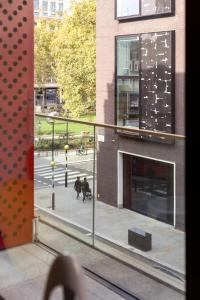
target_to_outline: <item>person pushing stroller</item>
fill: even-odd
[[[91,193],[91,189],[89,188],[89,184],[86,178],[87,177],[85,177],[82,182],[81,185],[81,187],[83,195],[83,203],[85,200],[86,194],[87,192]]]

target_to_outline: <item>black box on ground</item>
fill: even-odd
[[[128,244],[143,251],[148,251],[152,249],[152,235],[149,233],[148,233],[141,229],[137,228],[130,228],[132,229],[128,229]]]

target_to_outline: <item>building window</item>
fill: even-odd
[[[48,2],[46,1],[42,1],[42,10],[44,11],[48,11]]]
[[[63,3],[58,3],[58,11],[61,12],[63,11]]]
[[[54,13],[55,13],[56,9],[56,3],[54,2],[50,2],[50,11]]]
[[[122,37],[117,37],[116,44],[117,49],[116,88],[117,101],[116,110],[116,117],[118,126],[136,127],[142,129],[172,133],[174,132],[174,63],[172,59],[173,48],[174,32],[159,32],[157,33],[151,33]]]
[[[142,157],[134,156],[123,153],[123,207],[172,225],[174,224],[174,165],[171,163],[164,162]]]
[[[117,39],[117,124],[121,126],[128,126],[139,127],[139,36],[134,36],[130,37],[123,37]]]
[[[39,0],[34,0],[34,10],[39,10]]]
[[[171,0],[116,0],[116,17],[120,19],[121,18],[130,18],[146,16],[158,16],[164,14],[170,14],[173,12],[172,5],[175,2]]]

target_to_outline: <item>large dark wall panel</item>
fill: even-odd
[[[33,1],[17,0],[0,0],[0,249],[7,248],[29,242],[31,242],[32,238],[33,200],[33,113],[34,109],[33,102]]]
[[[140,128],[143,129],[161,131],[169,133],[174,133],[174,93],[173,89],[174,81],[174,67],[172,54],[173,52],[173,46],[172,38],[173,32],[159,32],[155,33],[141,34],[141,90],[140,113]]]

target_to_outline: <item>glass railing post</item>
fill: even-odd
[[[55,123],[54,125],[54,120],[52,120],[52,159],[51,163],[52,171],[52,210],[55,210],[55,199],[54,184],[54,169],[55,165],[54,156],[54,129]]]
[[[94,126],[93,129],[93,134],[94,138],[93,145],[93,208],[92,225],[92,244],[94,248],[95,244],[94,246],[95,243],[95,184],[96,168],[96,148],[95,150],[96,142],[96,126]]]

